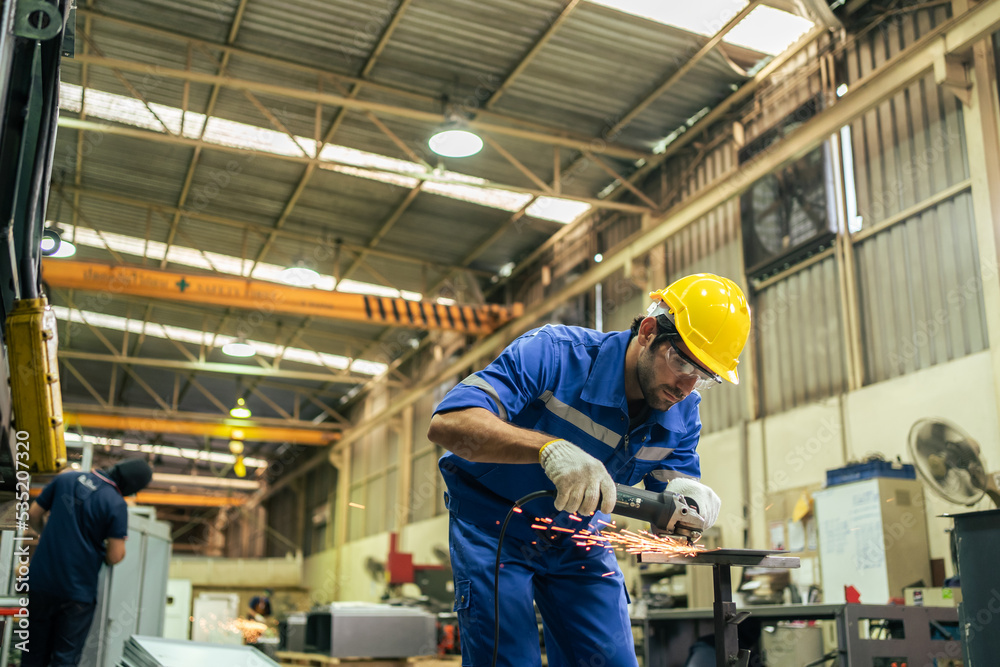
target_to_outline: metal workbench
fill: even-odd
[[[826,665],[838,664],[842,667],[870,667],[873,657],[899,657],[907,659],[910,665],[932,664],[931,658],[961,659],[961,643],[957,641],[932,640],[930,634],[933,623],[948,629],[957,628],[958,609],[938,607],[906,607],[841,603],[836,604],[780,605],[753,606],[741,609],[752,613],[748,621],[769,624],[781,621],[808,620],[836,620],[840,662]],[[642,618],[632,618],[633,625],[643,628],[643,667],[682,667],[692,644],[700,637],[714,632],[714,613],[712,608],[693,609],[652,609]],[[861,619],[880,619],[901,621],[905,639],[860,639],[858,626]]]
[[[690,647],[700,636],[715,634],[717,667],[746,667],[750,653],[738,649],[737,625],[750,619],[755,623],[790,620],[811,620],[834,619],[837,625],[839,667],[870,667],[876,658],[892,658],[911,665],[933,664],[933,658],[960,658],[961,642],[947,637],[958,637],[958,611],[953,608],[929,607],[910,607],[852,604],[774,605],[737,608],[732,599],[731,566],[785,569],[799,567],[799,559],[774,551],[734,549],[720,549],[690,557],[668,557],[661,554],[639,554],[639,562],[713,566],[715,605],[710,609],[649,610],[643,619],[633,619],[633,623],[643,627],[643,645],[644,667],[682,667]],[[863,638],[860,626],[870,619],[885,627],[894,625],[896,638]]]

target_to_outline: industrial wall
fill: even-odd
[[[585,308],[567,308],[574,318],[594,316],[598,300],[605,330],[622,329],[649,304],[644,292],[690,272],[711,271],[731,276],[747,289],[756,323],[741,365],[741,385],[710,390],[702,402],[704,432],[700,446],[704,479],[724,500],[719,525],[724,546],[770,547],[766,509],[776,493],[823,484],[826,470],[874,455],[907,460],[906,438],[917,418],[940,417],[957,423],[979,442],[988,470],[1000,470],[1000,429],[994,369],[1000,366],[989,346],[991,314],[1000,313],[992,222],[977,202],[1000,184],[976,185],[982,114],[972,114],[930,75],[849,123],[827,145],[839,164],[841,234],[835,244],[765,280],[745,279],[738,200],[731,200],[673,236],[661,248],[605,281]],[[376,599],[382,590],[365,568],[368,558],[384,562],[390,530],[401,532],[401,550],[414,552],[416,562],[432,562],[433,546],[447,544],[447,524],[435,462],[441,451],[425,439],[430,413],[456,376],[407,412],[353,445],[349,481],[351,503],[345,542],[338,550],[314,551],[306,560],[305,579],[321,599]],[[779,72],[765,99],[775,110],[796,105],[801,93],[822,92],[835,105],[831,72],[838,68],[849,87],[949,16],[946,4],[902,14],[795,73]],[[679,155],[665,166],[658,200],[682,201],[708,191],[714,182],[738,168],[737,152],[742,140],[724,126],[714,142]],[[553,249],[551,265],[515,295],[529,302],[556,288],[597,250],[608,252],[646,221],[622,216],[596,223],[562,242],[564,264]],[[926,512],[932,558],[943,558],[952,573],[941,513],[963,509],[928,494]],[[370,415],[392,398],[388,390],[371,394],[362,409]],[[748,135],[768,116],[757,107],[745,117]],[[991,96],[996,98],[996,77],[990,73]],[[976,239],[985,232],[990,238],[983,246]]]

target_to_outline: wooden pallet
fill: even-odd
[[[345,665],[345,667],[456,667],[461,664],[460,656],[447,656],[442,658],[434,656],[399,659],[337,658],[310,653],[279,651],[275,654],[283,667],[324,667],[328,665]]]

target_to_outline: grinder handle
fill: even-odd
[[[657,528],[666,531],[674,527],[670,525],[675,512],[676,506],[674,494],[665,492],[654,492],[620,484],[616,484],[617,495],[614,513],[648,522]]]

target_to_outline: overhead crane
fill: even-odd
[[[522,313],[523,307],[519,303],[509,308],[492,304],[473,305],[449,304],[356,294],[283,285],[259,280],[158,270],[126,265],[116,266],[98,263],[45,258],[43,262],[43,275],[46,283],[52,286],[209,305],[266,309],[271,312],[401,326],[415,329],[452,331],[476,335],[487,335]]]

